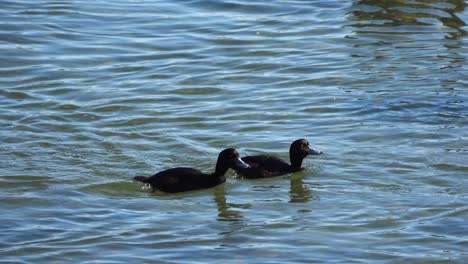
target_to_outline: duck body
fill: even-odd
[[[238,153],[235,149],[230,148],[222,151],[220,153],[217,160],[215,172],[211,174],[206,174],[195,168],[183,167],[172,168],[157,173],[149,177],[143,176],[138,176],[134,177],[134,181],[139,181],[151,185],[153,191],[157,189],[164,192],[173,193],[211,188],[223,183],[226,181],[225,174],[230,167],[231,169],[238,168],[242,169],[249,166],[241,160]]]
[[[278,176],[286,174],[300,171],[304,169],[302,165],[303,159],[309,155],[320,155],[322,152],[311,148],[308,141],[304,139],[298,139],[291,144],[289,152],[291,164],[277,157],[268,155],[259,155],[242,157],[242,160],[249,165],[249,168],[237,168],[236,170],[243,178],[258,178]]]
[[[149,177],[141,176],[136,176],[134,179],[141,182],[146,183],[151,185],[153,189],[157,189],[164,192],[173,193],[210,188],[214,187],[227,181],[224,175],[206,174],[197,169],[185,167],[178,167],[165,170],[157,173]]]
[[[242,158],[243,161],[250,165],[250,170],[255,170],[256,168],[256,173],[251,172],[246,174],[246,170],[239,169],[247,175],[252,175],[245,178],[256,178],[277,176],[288,173],[292,172],[290,164],[277,157],[273,156],[263,155],[257,155],[255,156],[247,156]],[[256,174],[259,177],[255,177]]]

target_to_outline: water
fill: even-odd
[[[0,1],[0,263],[203,263],[223,260],[230,263],[467,263],[468,240],[468,147],[468,14],[466,1],[279,1],[267,2],[243,1],[57,1]],[[235,146],[244,156],[267,152],[287,159],[289,143],[298,138],[306,138],[326,155],[306,158],[304,172],[263,180],[241,180],[229,171],[227,183],[213,189],[179,194],[152,193],[130,179],[136,174],[151,174],[170,167],[189,166],[212,172],[219,150]]]

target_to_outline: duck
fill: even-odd
[[[245,156],[240,159],[249,165],[248,167],[244,166],[236,166],[236,171],[239,176],[249,179],[270,177],[283,175],[304,170],[303,163],[304,158],[310,155],[320,155],[324,152],[312,148],[306,139],[297,139],[290,146],[289,155],[291,164],[277,157],[268,155]]]
[[[188,167],[181,167],[173,168],[161,171],[151,176],[135,176],[133,180],[148,184],[152,187],[152,191],[159,190],[168,193],[176,193],[211,188],[221,184],[226,181],[225,175],[228,169],[243,169],[249,167],[249,165],[242,161],[237,150],[233,148],[228,148],[223,150],[219,153],[214,173],[208,174],[204,173],[197,169]]]

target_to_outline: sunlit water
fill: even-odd
[[[229,263],[388,263],[468,263],[468,13],[465,1],[243,1],[47,1],[0,1],[0,263],[202,263],[223,261]],[[231,171],[226,183],[213,189],[177,194],[152,193],[131,179],[134,175],[154,173],[171,167],[189,166],[212,172],[219,150],[235,146],[244,156],[267,152],[287,159],[289,144],[297,138],[306,138],[326,155],[306,158],[304,172],[263,180],[241,180]]]

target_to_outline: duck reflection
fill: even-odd
[[[225,221],[240,222],[245,220],[240,211],[234,209],[237,208],[242,208],[244,209],[249,208],[253,205],[249,204],[240,204],[228,203],[226,196],[225,184],[215,187],[214,190],[214,200],[217,206],[218,210],[218,221]],[[305,203],[311,200],[317,200],[320,198],[316,195],[314,195],[308,184],[303,181],[307,174],[302,172],[300,173],[296,173],[292,175],[290,181],[289,198],[288,202],[293,203]]]
[[[351,20],[356,22],[352,26],[356,28],[373,27],[386,27],[420,25],[430,25],[434,23],[430,20],[437,19],[445,26],[457,30],[448,34],[453,38],[459,38],[466,35],[467,32],[462,28],[466,26],[464,21],[459,18],[456,13],[464,12],[466,5],[465,1],[461,0],[430,0],[408,1],[401,0],[397,1],[379,0],[362,0],[354,2]]]
[[[226,197],[225,184],[222,184],[214,189],[214,200],[217,206],[218,210],[218,220],[221,221],[242,221],[243,217],[240,212],[232,209],[232,207],[250,207],[250,205],[240,205],[228,203]]]
[[[290,197],[289,203],[303,203],[307,202],[312,199],[318,199],[318,196],[315,196],[311,190],[310,191],[309,185],[304,183],[303,180],[305,178],[306,174],[302,173],[296,173],[291,176],[290,185],[290,189],[289,193]]]

